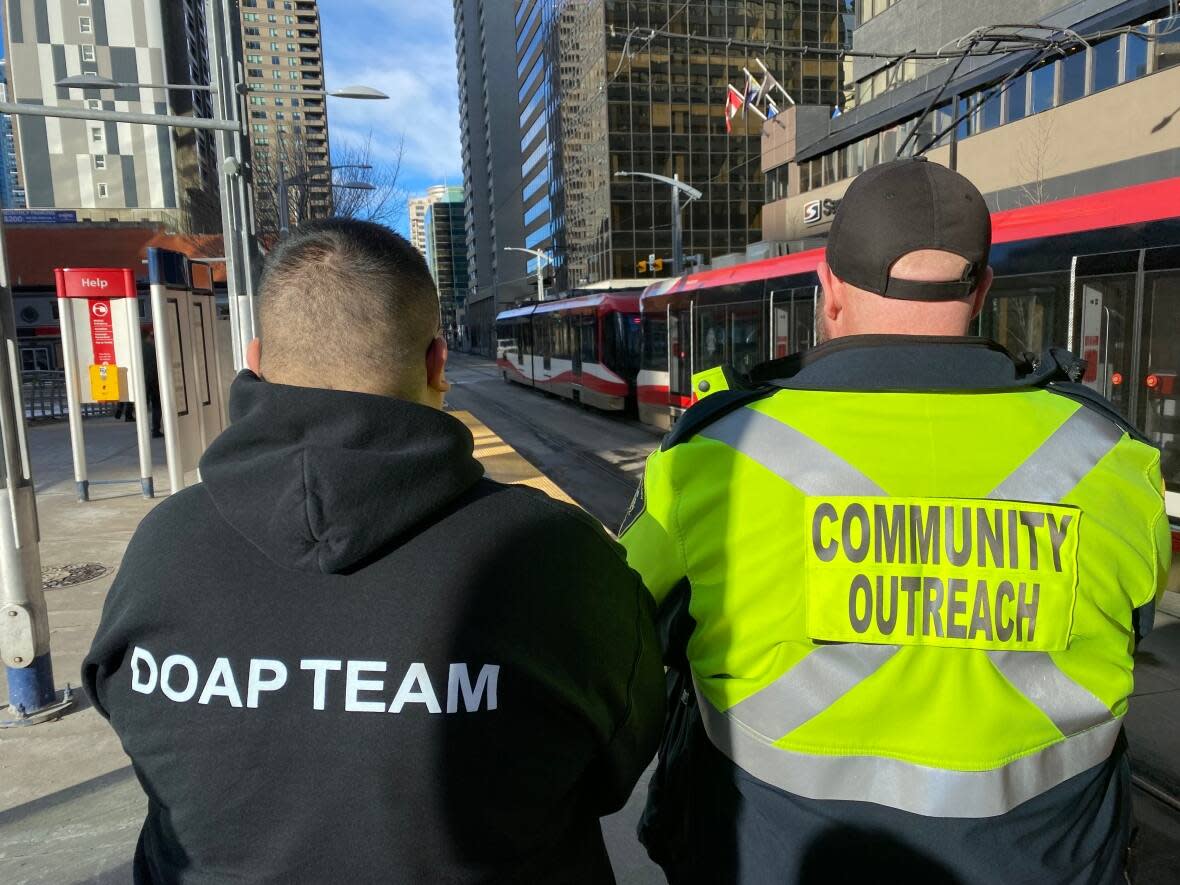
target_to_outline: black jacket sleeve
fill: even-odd
[[[584,783],[595,800],[595,812],[601,816],[622,808],[656,751],[662,731],[665,708],[664,673],[656,630],[654,605],[637,573],[627,566],[624,551],[595,520],[576,508],[553,504],[560,509],[561,542],[534,546],[532,554],[543,570],[562,577],[551,586],[550,592],[559,591],[566,607],[558,618],[566,624],[558,640],[570,684],[578,687],[582,709],[602,738],[598,754],[585,771]]]

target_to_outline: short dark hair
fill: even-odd
[[[365,377],[387,379],[395,387],[405,370],[416,370],[440,327],[440,306],[436,288],[422,255],[403,237],[381,224],[353,219],[333,218],[302,225],[268,254],[262,276],[259,307],[264,374],[273,381],[311,386],[343,386],[363,372]]]

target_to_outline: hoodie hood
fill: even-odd
[[[484,469],[473,457],[473,436],[458,419],[430,407],[377,395],[271,384],[244,370],[231,385],[230,427],[210,445],[200,462],[202,480],[224,520],[279,565],[305,571],[336,574],[351,568],[441,512],[480,480]]]

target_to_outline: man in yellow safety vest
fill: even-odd
[[[760,387],[714,393],[687,412],[651,459],[622,536],[631,563],[667,612],[680,600],[683,642],[670,641],[666,661],[684,664],[646,823],[645,842],[675,882],[895,881],[1034,882],[1122,881],[1130,830],[1129,771],[1121,723],[1132,688],[1132,651],[1149,626],[1168,569],[1170,546],[1157,450],[1103,400],[1070,380],[1071,358],[1057,350],[1038,358],[1014,357],[993,341],[965,336],[990,289],[990,217],[979,190],[959,174],[920,159],[876,166],[853,182],[836,215],[819,278],[824,295],[817,323],[826,344],[758,369]]]

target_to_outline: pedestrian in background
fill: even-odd
[[[642,833],[650,852],[677,882],[1122,882],[1131,830],[1130,773],[1121,722],[1132,690],[1132,651],[1149,629],[1171,558],[1157,449],[1096,394],[1070,381],[1073,359],[1055,350],[1036,360],[1014,357],[994,342],[965,336],[990,287],[990,216],[982,196],[967,179],[932,162],[905,160],[878,166],[855,179],[837,211],[820,274],[822,346],[757,369],[758,388],[712,394],[687,412],[650,462],[621,541],[669,620],[667,660],[681,672]]]
[[[200,460],[202,483],[170,496],[143,521],[127,550],[83,671],[87,691],[118,734],[149,800],[134,867],[136,881],[351,882],[611,882],[599,817],[621,808],[655,751],[663,715],[663,680],[649,597],[618,546],[584,513],[525,487],[501,485],[484,478],[466,426],[443,411],[447,349],[440,333],[438,296],[424,260],[409,243],[381,225],[333,219],[303,226],[269,255],[261,284],[260,335],[231,391],[231,424]]]

